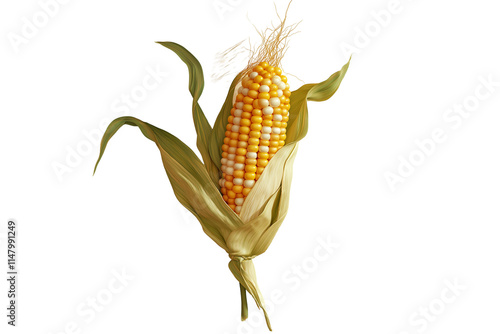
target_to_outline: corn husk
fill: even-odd
[[[298,142],[307,134],[308,122],[307,101],[324,101],[330,98],[337,90],[349,66],[349,62],[324,81],[316,84],[307,84],[292,92],[286,144],[273,157],[245,201],[239,216],[225,203],[219,190],[221,150],[226,124],[233,102],[234,90],[240,79],[241,74],[235,77],[229,89],[226,99],[212,128],[206,118],[198,102],[203,90],[204,82],[202,67],[198,61],[190,52],[180,45],[172,42],[159,42],[164,46],[175,52],[187,66],[189,70],[189,90],[193,98],[192,112],[197,138],[197,147],[203,159],[203,163],[190,148],[170,133],[133,117],[120,117],[111,122],[102,138],[99,157],[95,167],[99,164],[108,143],[122,125],[138,126],[145,137],[157,144],[164,167],[178,201],[197,218],[206,234],[216,243],[227,252],[230,258],[229,268],[240,285],[242,305],[242,321],[248,317],[246,291],[252,296],[259,308],[263,310],[270,331],[271,326],[262,295],[258,287],[255,269],[252,259],[265,252],[271,243],[286,215],[289,203],[293,164],[298,148]]]

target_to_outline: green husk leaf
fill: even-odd
[[[342,68],[342,69],[332,75],[324,81],[316,84],[307,84],[292,92],[290,99],[290,104],[289,119],[287,129],[287,136],[286,143],[296,142],[304,138],[307,133],[308,127],[308,116],[307,101],[324,101],[330,98],[338,89],[348,69],[350,63],[350,59]]]
[[[159,44],[175,52],[187,66],[189,71],[189,90],[193,98],[192,110],[194,123],[197,134],[197,146],[200,152],[207,170],[212,180],[216,186],[218,185],[220,161],[218,166],[212,161],[209,150],[209,146],[212,129],[203,112],[198,102],[204,87],[204,79],[202,67],[197,59],[186,49],[180,45],[172,42],[156,42]]]
[[[133,117],[122,117],[114,120],[108,127],[102,139],[100,153],[94,172],[102,157],[108,142],[121,126],[125,124],[139,127],[144,136],[156,143],[161,155],[163,164],[175,194],[180,203],[199,220],[206,234],[222,248],[229,252],[226,241],[232,231],[243,225],[240,218],[232,211],[222,198],[218,189],[211,181],[208,173],[201,162],[192,150],[176,137],[165,131]]]

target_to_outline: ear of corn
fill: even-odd
[[[229,254],[230,259],[229,268],[239,283],[242,296],[242,321],[248,316],[246,292],[250,294],[265,314],[267,325],[271,329],[263,298],[258,288],[255,270],[252,259],[266,251],[278,230],[287,213],[291,182],[293,161],[297,152],[298,141],[306,135],[308,114],[306,101],[324,101],[331,97],[338,88],[349,66],[349,62],[326,80],[317,84],[308,84],[291,93],[289,99],[274,108],[288,109],[288,114],[284,116],[282,111],[281,129],[286,128],[286,132],[281,133],[286,135],[285,143],[278,141],[278,146],[272,146],[269,142],[269,151],[273,147],[277,147],[276,152],[254,152],[275,154],[267,157],[268,163],[264,166],[265,170],[255,171],[255,179],[258,180],[246,195],[239,215],[229,206],[221,194],[218,176],[227,172],[222,171],[222,148],[229,117],[235,118],[236,103],[245,101],[232,101],[237,84],[245,80],[247,87],[250,79],[236,78],[231,85],[226,100],[212,129],[197,102],[203,89],[203,76],[201,66],[194,56],[181,46],[170,42],[161,42],[162,45],[172,50],[185,62],[189,69],[189,89],[193,97],[193,117],[198,138],[197,145],[203,158],[204,164],[190,148],[173,135],[152,125],[132,117],[121,117],[111,122],[103,136],[96,168],[102,157],[109,141],[122,125],[137,126],[145,136],[157,145],[167,174],[175,194],[180,203],[198,219],[205,233]],[[201,279],[208,274],[200,272],[197,276]],[[287,125],[283,126],[283,117],[288,117]],[[186,263],[192,264],[193,259],[186,259]],[[247,151],[250,144],[247,138]],[[260,128],[260,134],[266,133]]]
[[[240,213],[246,198],[262,174],[270,160],[285,143],[286,137],[286,130],[290,107],[290,87],[287,82],[287,78],[279,67],[274,67],[265,62],[261,62],[251,70],[250,74],[243,76],[226,128],[225,137],[223,142],[221,163],[222,177],[219,181],[224,200],[236,213]]]

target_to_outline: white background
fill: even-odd
[[[270,313],[275,333],[491,333],[499,333],[500,291],[498,207],[500,183],[499,133],[500,57],[498,9],[493,1],[401,1],[394,6],[389,0],[341,1],[293,0],[288,17],[290,23],[302,20],[283,63],[284,70],[308,83],[324,80],[347,61],[342,45],[355,47],[351,66],[337,94],[329,101],[309,104],[310,122],[309,135],[301,142],[295,165],[290,211],[270,250],[255,260],[261,290],[267,299],[280,295]],[[186,67],[172,52],[153,41],[175,41],[186,47],[200,60],[205,72],[206,88],[200,102],[210,122],[214,122],[233,75],[246,64],[244,55],[229,63],[232,74],[216,82],[210,78],[222,71],[216,64],[216,54],[249,37],[258,42],[252,23],[260,29],[278,21],[271,1],[66,1],[45,23],[38,0],[1,3],[1,108],[1,268],[5,268],[5,222],[14,217],[19,223],[19,317],[16,329],[6,325],[6,281],[0,283],[1,333],[267,333],[254,302],[249,300],[251,321],[240,323],[239,286],[227,267],[229,257],[203,233],[198,223],[176,202],[154,143],[144,138],[137,128],[123,127],[112,140],[94,178],[91,173],[98,154],[97,146],[88,141],[84,132],[94,133],[117,116],[132,115],[172,132],[194,149],[195,134],[191,119]],[[116,112],[122,96],[140,88],[150,68],[168,72],[135,108]],[[387,180],[387,172],[397,176],[401,158],[422,162],[398,180],[392,190]],[[414,141],[427,141],[440,129],[445,138],[425,157]],[[119,289],[112,273],[124,270],[133,277],[120,292],[109,293],[108,283]],[[313,254],[329,238],[340,245],[331,254],[321,250],[321,262]],[[87,301],[97,297],[108,303],[91,319]],[[22,38],[25,25],[37,19],[38,31]],[[449,108],[465,104],[471,111],[465,119]],[[83,153],[69,167],[66,160],[77,148]],[[447,281],[461,286],[456,295],[447,288]],[[373,13],[386,13],[393,11],[378,24]],[[58,176],[53,166],[66,165],[65,174]],[[275,1],[279,12],[284,13],[287,1]],[[292,89],[303,83],[289,75]],[[25,40],[17,47],[11,41],[14,35]],[[227,4],[222,14],[214,5]],[[480,80],[496,83],[487,87]]]

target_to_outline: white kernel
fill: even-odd
[[[259,88],[259,92],[269,92],[270,89],[268,85],[261,85]]]
[[[258,155],[256,152],[247,152],[246,157],[250,159],[256,159]]]
[[[269,115],[273,114],[273,108],[271,107],[266,107],[262,109],[264,115]]]
[[[225,181],[224,177],[223,179],[222,177],[219,181],[219,185],[220,187],[224,187]]]
[[[271,107],[279,107],[281,103],[280,99],[276,97],[271,97],[273,98],[270,98],[269,102]]]
[[[227,156],[228,162],[230,160],[234,160],[236,155],[234,154],[228,154],[228,158]]]
[[[265,99],[260,99],[258,100],[259,102],[259,106],[262,108],[264,108],[268,106],[269,104],[269,100]]]
[[[243,207],[240,206],[236,206],[235,208],[235,212],[238,213],[242,212],[241,211],[241,208]]]
[[[250,79],[254,79],[257,75],[258,77],[258,72],[253,72],[249,75]]]
[[[233,132],[239,132],[239,128],[241,128],[237,125],[233,125],[231,129]]]
[[[231,167],[227,167],[226,170],[225,174],[226,173],[228,175],[233,175],[234,169]]]
[[[242,102],[237,102],[235,106],[236,106],[237,109],[242,109],[244,105],[244,103]]]
[[[269,147],[267,146],[259,146],[259,152],[263,152],[268,153],[269,151]]]
[[[238,93],[241,93],[243,88],[241,85],[238,90]]]
[[[233,182],[234,185],[242,185],[244,181],[244,179],[242,178],[234,178],[232,182]]]
[[[237,163],[235,164],[234,165],[234,170],[243,170],[245,167],[245,165],[241,163]]]
[[[228,160],[226,159],[228,158],[222,158],[221,160],[221,164],[224,165],[226,165]]]
[[[279,89],[277,91],[278,97],[281,97],[283,94],[283,90]]]
[[[229,167],[233,167],[235,163],[235,161],[233,160],[228,160],[226,165]]]
[[[234,115],[235,117],[239,117],[241,116],[243,111],[241,110],[243,109],[237,109],[234,111]]]
[[[281,90],[285,90],[286,86],[287,85],[283,82],[281,82],[277,84],[278,88]]]
[[[244,88],[242,91],[242,94],[246,96],[247,96],[249,89],[248,88]]]
[[[236,198],[235,200],[235,204],[238,206],[242,206],[244,202],[244,198]]]
[[[247,188],[252,188],[254,186],[255,182],[255,180],[245,180],[244,183],[244,187]]]
[[[270,140],[271,136],[270,134],[264,133],[262,135],[261,133],[261,138],[264,140]]]
[[[278,121],[282,121],[282,115],[278,114],[274,114],[273,116],[273,120]]]
[[[236,147],[229,147],[228,149],[228,153],[233,154],[237,153],[236,152]]]
[[[281,82],[282,82],[280,77],[276,75],[272,77],[272,83],[273,83],[277,85]]]
[[[234,117],[233,120],[233,124],[238,125],[240,125],[241,118],[239,117]]]
[[[226,165],[222,165],[221,168],[222,171],[225,172],[226,172],[227,166]]]
[[[271,133],[272,131],[271,127],[265,126],[263,127],[262,128],[262,133]]]
[[[281,128],[279,127],[273,127],[272,129],[272,133],[275,134],[280,134],[281,132]]]

